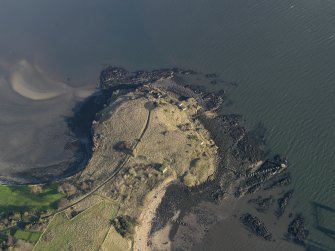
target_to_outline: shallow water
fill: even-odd
[[[64,1],[39,0],[32,2],[13,0],[0,3],[0,116],[0,150],[1,174],[5,175],[38,166],[45,166],[73,157],[64,147],[68,141],[68,130],[63,117],[71,115],[71,109],[77,101],[82,99],[78,89],[93,89],[96,85],[100,70],[107,64],[120,65],[134,70],[174,66],[189,68],[206,73],[217,71],[226,82],[219,84],[213,88],[226,88],[231,104],[226,112],[239,112],[245,116],[250,127],[262,122],[267,130],[266,134],[271,153],[285,153],[290,161],[296,192],[291,206],[308,216],[308,222],[312,228],[311,239],[331,247],[335,247],[334,235],[328,235],[316,228],[313,201],[335,209],[335,184],[333,180],[335,173],[335,133],[333,129],[335,122],[334,108],[335,86],[335,2],[328,0],[317,1],[307,0],[212,0],[158,1],[148,0],[134,1],[104,0],[92,1],[84,0]],[[335,221],[331,221],[334,213],[330,210],[318,210],[319,217],[331,234],[335,232]],[[226,83],[237,82],[234,86]]]
[[[305,250],[305,248],[292,242],[286,241],[283,235],[287,230],[287,225],[294,219],[288,217],[290,211],[286,211],[284,215],[278,218],[274,211],[277,205],[275,202],[269,209],[264,212],[260,212],[255,209],[254,205],[250,204],[248,201],[259,196],[266,197],[280,194],[280,190],[276,190],[274,191],[266,192],[262,191],[252,195],[247,195],[241,199],[238,200],[230,198],[226,199],[226,201],[218,205],[212,205],[212,207],[219,207],[214,211],[220,220],[214,226],[210,228],[204,239],[200,244],[196,244],[192,250],[196,251],[207,250],[267,250],[280,251],[284,250],[297,251]],[[247,212],[259,218],[270,232],[272,236],[271,241],[267,241],[262,238],[251,233],[247,229],[240,221],[239,217]]]

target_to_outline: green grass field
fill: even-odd
[[[0,211],[4,212],[13,211],[20,211],[43,210],[55,210],[57,207],[57,203],[64,195],[57,191],[57,186],[55,185],[44,187],[42,192],[38,194],[31,193],[31,188],[28,186],[15,186],[17,187],[10,186],[6,186],[0,185]]]
[[[17,230],[14,235],[15,238],[18,239],[24,240],[29,242],[36,243],[38,240],[41,234],[40,232],[36,232],[20,230]]]
[[[48,250],[48,251],[71,250],[98,250],[107,235],[110,228],[110,219],[114,217],[116,213],[115,206],[109,202],[103,201],[93,206],[70,220],[67,217],[64,213],[56,214],[50,223],[40,239],[35,246],[34,251],[43,251]]]

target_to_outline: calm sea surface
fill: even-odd
[[[33,1],[13,0],[0,2],[0,159],[2,174],[15,174],[15,170],[23,170],[32,166],[50,165],[64,159],[74,157],[61,147],[66,144],[66,126],[62,119],[70,114],[74,104],[90,93],[96,84],[101,69],[107,64],[120,65],[132,70],[178,66],[202,72],[217,72],[223,80],[237,82],[237,87],[222,83],[214,88],[226,88],[231,104],[226,111],[242,113],[251,128],[261,122],[265,126],[268,145],[272,153],[281,153],[288,156],[294,181],[295,194],[291,207],[307,216],[311,232],[310,238],[328,247],[335,247],[335,38],[335,2],[330,0],[172,0],[98,0],[94,1],[82,0],[37,0]],[[327,207],[318,207],[317,214],[321,228],[317,229],[314,202]]]

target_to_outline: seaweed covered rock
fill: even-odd
[[[252,194],[254,193],[263,187],[271,180],[277,176],[281,173],[287,171],[287,159],[277,156],[272,159],[268,159],[261,164],[258,168],[249,169],[245,174],[243,173],[240,174],[246,178],[243,180],[235,193],[235,196],[238,197],[242,196],[246,194]]]
[[[290,190],[284,194],[283,197],[282,197],[277,200],[278,204],[278,209],[276,213],[278,217],[282,216],[283,215],[288,204],[290,199],[291,199],[293,194],[294,190]]]
[[[126,84],[146,84],[154,82],[158,80],[172,78],[176,74],[183,75],[196,74],[196,72],[189,70],[184,70],[179,68],[175,68],[169,69],[169,68],[150,71],[142,71],[130,72],[120,67],[109,66],[103,70],[100,75],[100,89],[107,89],[115,85]]]
[[[251,213],[245,213],[247,214],[243,214],[240,218],[241,222],[245,225],[248,230],[254,234],[265,239],[266,240],[270,241],[272,239],[272,235],[261,220],[257,217],[250,214]]]
[[[307,239],[309,232],[305,227],[305,223],[304,219],[301,215],[297,215],[289,225],[288,228],[288,238],[298,244],[303,245],[305,244],[305,240]]]
[[[291,184],[292,179],[289,173],[287,173],[287,174],[277,180],[276,180],[271,184],[267,187],[264,189],[267,190],[279,187],[287,186]]]

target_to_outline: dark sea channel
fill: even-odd
[[[269,155],[280,153],[288,158],[293,181],[291,187],[295,192],[288,209],[303,213],[310,231],[309,240],[310,250],[335,250],[335,72],[335,2],[328,0],[209,0],[158,1],[150,0],[100,0],[94,1],[82,0],[64,1],[39,0],[33,1],[14,0],[0,2],[0,178],[24,182],[23,174],[53,166],[50,175],[65,172],[68,164],[77,160],[74,149],[79,138],[70,130],[67,118],[73,117],[76,105],[95,92],[101,70],[109,64],[125,67],[129,70],[149,70],[164,67],[179,67],[203,73],[217,73],[217,81],[198,82],[213,90],[225,89],[227,96],[225,113],[237,113],[243,115],[249,128],[264,133]],[[208,250],[223,250],[220,241],[235,240],[242,233],[237,228],[228,233],[224,221],[211,229],[204,241]],[[268,246],[253,243],[246,234],[242,247],[248,247],[252,250],[270,250]]]

